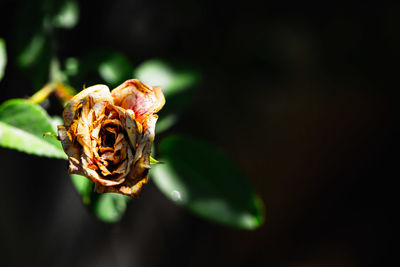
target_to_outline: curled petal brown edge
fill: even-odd
[[[76,95],[69,101],[64,110],[63,115],[65,122],[65,126],[58,126],[59,138],[66,153],[69,159],[69,173],[74,174],[79,174],[87,177],[95,183],[97,192],[101,193],[105,193],[109,192],[122,194],[132,197],[137,197],[141,190],[143,185],[147,183],[150,166],[150,155],[155,133],[155,126],[158,116],[154,114],[162,108],[165,103],[165,99],[160,87],[151,87],[144,84],[138,80],[134,79],[125,82],[110,92],[107,86],[103,85],[96,85],[85,89]],[[82,165],[82,148],[74,141],[77,136],[72,136],[68,129],[76,119],[76,113],[80,108],[84,102],[88,100],[89,94],[92,102],[104,101],[113,104],[118,108],[125,111],[126,119],[124,125],[127,131],[130,143],[134,140],[137,145],[133,163],[127,176],[122,183],[110,185],[100,182],[85,171]],[[132,133],[132,126],[136,127]]]
[[[79,93],[74,96],[67,104],[64,109],[63,113],[63,117],[65,122],[65,126],[68,127],[71,125],[75,117],[76,112],[82,104],[84,99],[88,96],[91,95],[95,102],[103,101],[107,101],[113,103],[113,100],[109,89],[106,85],[102,85],[98,84],[100,85],[95,85],[90,87],[83,90]]]
[[[147,85],[136,79],[131,79],[126,81],[116,88],[111,91],[111,94],[115,105],[119,106],[127,110],[132,110],[135,114],[135,118],[138,122],[143,123],[146,117],[157,112],[164,106],[165,102],[165,98],[160,87],[151,87]]]

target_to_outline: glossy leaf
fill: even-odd
[[[132,74],[133,66],[127,58],[121,54],[117,53],[112,53],[114,54],[109,55],[106,60],[100,63],[98,70],[100,75],[109,85],[113,86],[117,86],[126,80],[132,78]]]
[[[58,116],[52,116],[51,119],[52,125],[55,133],[56,131],[57,133],[57,129],[59,125],[64,125],[64,119],[63,121],[62,117]]]
[[[0,107],[0,145],[8,148],[15,149],[30,154],[49,157],[66,159],[68,157],[65,154],[59,141],[49,136],[43,136],[43,134],[49,132],[55,134],[55,130],[51,119],[43,108],[24,99],[13,99],[3,103]]]
[[[156,134],[159,134],[167,130],[173,126],[178,120],[178,115],[176,114],[167,114],[160,116],[156,125]]]
[[[0,39],[0,81],[2,80],[4,73],[7,61],[6,47],[5,42],[1,37]]]
[[[74,186],[79,194],[81,195],[83,203],[89,206],[89,207],[98,219],[105,222],[110,223],[116,222],[120,220],[124,213],[127,207],[127,203],[130,199],[129,197],[117,194],[111,193],[99,194],[95,192],[95,184],[87,178],[83,176],[79,175],[72,174],[71,177]]]
[[[172,96],[183,91],[188,90],[195,85],[199,78],[198,73],[192,70],[179,70],[174,68],[169,64],[164,61],[156,59],[152,59],[144,62],[136,68],[134,72],[134,76],[143,82],[152,86],[160,86],[163,90],[164,95],[167,99]]]
[[[149,60],[144,62],[135,69],[134,76],[135,77],[143,82],[152,86],[160,86],[163,90],[164,95],[167,96],[168,94],[168,90],[173,83],[174,79],[175,79],[176,75],[170,66],[164,62],[160,60],[152,59],[154,60]]]
[[[185,207],[196,214],[212,221],[244,229],[255,229],[263,223],[263,204],[261,199],[254,191],[248,181],[237,166],[223,153],[212,145],[202,141],[182,136],[172,136],[163,140],[159,150],[163,164],[153,166],[150,172],[153,180],[159,189],[170,199],[176,203]]]
[[[73,184],[77,191],[81,196],[82,197],[82,201],[88,206],[91,202],[91,195],[93,191],[94,185],[94,183],[87,178],[83,176],[74,174],[71,174],[70,176]]]
[[[107,193],[103,194],[98,194],[96,200],[92,205],[93,206],[93,210],[98,218],[103,221],[110,223],[119,221],[123,215],[127,206],[127,202],[131,199],[127,196],[113,193]]]
[[[180,113],[187,109],[191,102],[193,94],[193,90],[198,82],[199,80],[199,76],[198,72],[188,68],[180,68],[168,63],[165,61],[156,59],[152,59],[144,62],[137,67],[134,72],[134,77],[137,78],[143,82],[152,86],[159,86],[161,87],[166,98],[166,106],[159,112],[160,116],[156,126],[156,131],[158,134],[167,130],[175,124],[178,120]]]

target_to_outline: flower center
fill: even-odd
[[[112,147],[113,149],[115,142],[117,129],[116,129],[113,127],[106,127],[108,128],[104,128],[101,130],[102,144],[103,147]]]

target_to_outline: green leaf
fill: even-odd
[[[68,0],[63,2],[58,12],[54,17],[53,25],[56,27],[61,28],[70,29],[76,26],[78,22],[79,18],[79,6],[77,2],[73,0]]]
[[[187,67],[183,68],[172,64],[162,60],[152,59],[141,63],[134,71],[134,76],[143,82],[152,86],[160,86],[166,98],[166,104],[163,109],[159,112],[159,120],[156,125],[156,131],[158,134],[167,130],[177,122],[180,114],[184,112],[189,106],[193,97],[193,90],[198,82],[199,80],[199,73],[196,71]]]
[[[127,207],[127,203],[130,199],[130,197],[118,194],[112,193],[107,193],[103,194],[99,194],[96,200],[93,204],[93,210],[99,219],[105,222],[111,223],[119,221],[122,217]]]
[[[73,57],[72,57],[65,59],[65,73],[69,76],[74,76],[78,74],[79,70],[79,65],[80,63],[78,59]]]
[[[178,115],[176,114],[166,114],[161,116],[160,115],[159,119],[156,124],[156,134],[159,134],[167,130],[173,126],[178,120]]]
[[[156,59],[152,59],[144,62],[137,67],[134,72],[134,76],[141,81],[152,86],[158,86],[162,87],[164,95],[168,96],[168,89],[173,83],[176,75],[170,66],[164,62]]]
[[[198,82],[199,76],[197,72],[192,70],[186,70],[188,69],[181,70],[174,68],[169,64],[164,61],[156,59],[152,59],[144,62],[137,67],[134,72],[134,77],[135,77],[143,82],[152,86],[160,86],[163,90],[164,95],[167,99],[174,95],[190,89]]]
[[[133,67],[131,63],[124,55],[117,53],[113,53],[108,56],[107,59],[100,63],[98,70],[100,75],[109,85],[113,86],[117,86],[126,80],[130,79],[133,71]]]
[[[43,52],[44,48],[45,48],[46,38],[44,34],[40,32],[32,36],[32,38],[26,45],[19,55],[18,60],[19,65],[22,67],[28,67],[32,65],[33,63],[37,62]]]
[[[166,164],[154,165],[150,173],[156,185],[167,197],[176,203],[185,207],[194,213],[200,216],[215,222],[243,229],[255,229],[263,223],[264,219],[263,203],[260,197],[256,194],[251,186],[236,164],[229,160],[226,155],[210,144],[202,141],[182,136],[170,136],[162,141],[160,148],[161,160]]]
[[[51,57],[50,54],[50,45],[49,38],[43,31],[39,31],[34,33],[28,33],[31,37],[30,39],[26,40],[18,50],[18,63],[19,67],[23,70],[23,74],[27,76],[32,82],[34,87],[39,88],[48,81],[49,77]]]
[[[79,14],[79,7],[76,0],[38,0],[36,1],[22,1],[18,11],[14,30],[16,40],[14,48],[18,57],[17,59],[18,65],[26,76],[31,80],[35,88],[40,88],[49,81],[50,60],[55,56],[57,49],[57,42],[55,42],[55,28],[71,28],[77,23]]]
[[[51,117],[51,121],[54,131],[55,132],[59,131],[57,129],[59,125],[64,125],[64,123],[63,119],[59,116],[53,116]]]
[[[4,75],[4,73],[7,61],[6,46],[5,42],[1,37],[0,40],[0,81],[1,81]]]
[[[61,68],[59,60],[55,57],[54,57],[50,60],[49,71],[49,79],[51,82],[66,83],[68,79],[67,76],[67,75]]]
[[[82,198],[83,203],[89,206],[94,214],[100,220],[109,223],[117,222],[121,219],[127,207],[127,203],[131,198],[123,195],[111,193],[99,194],[94,190],[95,184],[87,178],[83,176],[79,175],[72,174],[71,177],[74,186]]]
[[[38,105],[23,99],[13,99],[3,103],[0,107],[0,144],[1,146],[40,156],[67,159],[60,142],[52,137],[42,135],[47,132],[56,134],[51,119],[48,115],[45,110]]]
[[[74,186],[78,192],[82,197],[82,201],[88,206],[91,202],[91,195],[93,191],[94,185],[94,183],[87,178],[83,176],[74,174],[71,174],[70,176]]]

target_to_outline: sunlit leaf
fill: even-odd
[[[163,116],[160,116],[158,121],[156,125],[156,133],[159,134],[167,130],[173,126],[177,121],[178,120],[178,116],[175,114],[167,114]]]
[[[63,119],[59,116],[52,116],[51,119],[52,125],[55,133],[56,131],[57,133],[57,129],[59,125],[64,125],[64,123]]]
[[[172,136],[163,140],[159,150],[163,164],[153,166],[150,172],[153,180],[160,190],[170,199],[176,203],[185,207],[197,215],[215,222],[245,229],[255,229],[263,223],[263,205],[260,197],[256,194],[246,178],[235,164],[227,158],[225,154],[213,146],[203,141],[181,136]]]
[[[134,76],[135,77],[145,83],[154,86],[158,86],[162,87],[164,95],[168,95],[168,89],[173,82],[176,75],[170,66],[164,62],[160,60],[152,59],[154,60],[149,60],[144,62],[135,69]]]
[[[82,201],[87,205],[91,204],[91,195],[93,191],[94,185],[94,183],[87,178],[86,177],[74,174],[71,174],[70,176],[74,186],[82,198]]]
[[[0,39],[0,81],[2,80],[4,73],[7,61],[6,46],[5,42],[1,37]]]
[[[3,103],[0,107],[0,145],[8,148],[15,149],[30,154],[49,157],[67,159],[60,142],[50,136],[43,136],[43,134],[49,132],[55,134],[55,130],[51,119],[43,108],[24,99],[13,99]]]
[[[171,96],[180,92],[191,89],[198,81],[199,77],[198,73],[192,70],[178,70],[174,68],[169,64],[164,61],[156,59],[152,59],[144,62],[137,67],[134,72],[134,76],[143,82],[152,86],[160,86],[163,90],[164,95],[167,99]]]
[[[127,202],[131,199],[127,196],[113,193],[107,193],[103,194],[99,194],[96,200],[93,204],[93,210],[98,218],[103,221],[111,223],[119,221],[123,215],[127,206]]]
[[[156,132],[159,133],[166,131],[178,121],[179,115],[185,111],[190,106],[193,96],[194,89],[199,80],[199,73],[191,68],[186,68],[178,67],[165,61],[156,59],[152,59],[144,62],[137,67],[134,72],[134,77],[137,78],[143,82],[152,86],[160,86],[166,98],[166,104],[163,109],[159,112],[159,120],[156,127]]]
[[[114,54],[109,55],[106,60],[100,63],[98,70],[100,75],[108,84],[112,86],[116,86],[129,79],[132,78],[132,74],[133,66],[127,58],[121,54],[117,53],[112,53]]]
[[[116,222],[120,220],[124,213],[127,207],[127,203],[130,199],[129,197],[118,194],[110,193],[100,194],[96,193],[94,189],[95,187],[94,183],[87,178],[83,176],[72,174],[70,176],[73,184],[79,194],[81,195],[83,203],[89,206],[89,207],[98,219],[105,222],[110,223]]]
[[[78,22],[79,18],[79,6],[77,2],[73,0],[67,0],[62,3],[58,13],[54,16],[54,20],[53,23],[55,27],[69,29],[75,27]]]

